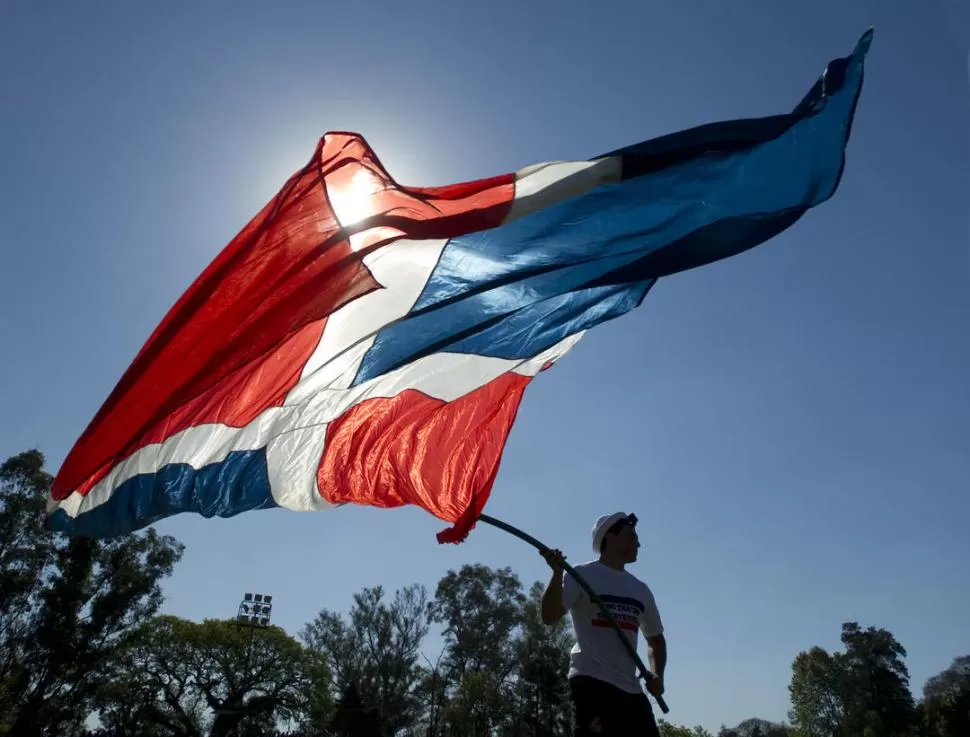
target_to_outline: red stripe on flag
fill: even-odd
[[[259,358],[229,374],[224,380],[195,399],[179,407],[142,437],[140,446],[160,442],[186,428],[207,423],[219,423],[236,427],[243,427],[253,420],[265,409],[272,406],[282,406],[286,396],[299,379],[304,365],[318,345],[326,319],[305,326],[288,338],[274,351]]]
[[[296,382],[320,338],[328,315],[343,305],[380,287],[363,263],[362,254],[351,249],[345,236],[358,231],[370,246],[400,237],[453,237],[473,229],[497,226],[507,213],[514,195],[514,176],[437,188],[406,188],[397,186],[362,139],[352,134],[332,134],[322,138],[312,161],[286,184],[279,194],[231,241],[181,297],[158,326],[66,458],[52,488],[52,498],[62,501],[75,489],[85,493],[115,465],[143,445],[163,440],[191,426],[211,423],[244,424],[269,407],[280,404]],[[342,231],[330,205],[326,190],[339,191],[355,168],[365,167],[384,183],[369,200],[373,216]]]
[[[357,405],[329,426],[324,452],[316,478],[321,495],[330,503],[351,503],[388,508],[414,504],[455,526],[439,535],[440,542],[459,542],[467,535],[487,501],[499,467],[504,445],[530,377],[510,372],[449,403],[410,389],[393,397],[371,399]]]

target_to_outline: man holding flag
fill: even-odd
[[[542,599],[542,618],[545,624],[554,624],[569,611],[577,640],[570,654],[569,682],[575,711],[577,737],[621,735],[628,736],[659,737],[659,731],[648,699],[639,686],[634,662],[619,640],[610,620],[582,589],[574,576],[564,572],[564,559],[560,550],[547,550],[543,554],[553,573]],[[626,565],[636,561],[640,545],[636,529],[636,515],[615,513],[597,519],[592,531],[592,547],[600,558],[574,567],[576,571],[596,593],[635,651],[638,631],[642,632],[648,643],[650,667],[655,677],[647,683],[648,690],[657,698],[664,693],[663,677],[666,661],[666,645],[661,618],[650,588],[626,569]]]

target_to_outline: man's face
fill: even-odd
[[[616,534],[610,536],[611,540],[608,544],[625,562],[631,563],[637,560],[640,543],[634,525],[630,524],[624,524]]]

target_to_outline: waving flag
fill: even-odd
[[[716,123],[638,144],[589,161],[547,163],[490,179],[434,188],[405,187],[394,181],[362,138],[350,133],[325,134],[310,161],[208,266],[158,326],[66,459],[53,485],[48,523],[51,528],[96,537],[119,535],[182,511],[221,517],[272,507],[314,511],[349,503],[386,507],[415,504],[454,526],[438,535],[441,542],[462,540],[483,509],[497,473],[505,442],[527,384],[574,346],[586,330],[637,307],[657,278],[738,254],[778,234],[833,194],[841,178],[845,149],[861,87],[870,31],[849,58],[835,60],[790,115]]]

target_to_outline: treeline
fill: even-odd
[[[182,544],[149,530],[110,541],[66,538],[43,530],[44,505],[51,481],[40,453],[33,451],[8,459],[0,469],[0,733],[22,737],[248,737],[281,735],[330,737],[558,737],[572,734],[566,674],[571,637],[566,620],[550,629],[538,618],[542,583],[525,588],[513,571],[472,564],[446,574],[431,593],[414,584],[389,593],[378,587],[361,589],[346,614],[323,610],[294,637],[278,627],[246,627],[233,620],[190,621],[160,614],[161,586],[182,557]],[[790,726],[753,718],[719,733],[719,737],[967,737],[970,733],[970,657],[957,658],[952,667],[929,681],[918,703],[911,694],[903,647],[885,630],[846,623],[842,633],[843,651],[830,653],[815,647],[795,657],[790,675]],[[444,647],[434,663],[421,654],[430,627],[441,629]],[[706,730],[662,723],[664,737],[712,737]]]

